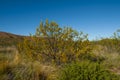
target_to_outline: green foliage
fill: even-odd
[[[79,63],[73,63],[66,66],[62,69],[59,77],[59,80],[120,80],[120,77],[116,76],[118,75],[113,74],[109,71],[104,68],[103,66],[98,63],[94,63],[86,61]]]
[[[85,55],[90,53],[91,50],[90,43],[87,38],[87,35],[84,35],[83,32],[77,32],[77,31],[72,29],[72,28],[67,27],[61,28],[57,23],[53,22],[51,22],[49,23],[47,19],[45,23],[41,22],[39,27],[36,30],[36,34],[30,37],[29,39],[25,39],[23,43],[21,43],[18,47],[20,53],[24,53],[28,57],[33,60],[39,60],[47,62],[52,62],[59,65],[63,63],[67,63],[73,61],[75,61],[81,59],[81,55]]]

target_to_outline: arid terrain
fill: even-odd
[[[120,47],[120,42],[119,35],[115,36],[111,38],[106,38],[99,40],[94,41],[90,41],[85,37],[79,38],[74,40],[74,38],[69,36],[70,35],[77,36],[78,32],[74,34],[74,29],[73,31],[70,27],[69,31],[71,32],[67,33],[66,32],[59,34],[57,32],[53,33],[57,35],[57,36],[51,35],[47,35],[44,33],[45,37],[48,36],[50,37],[46,38],[39,39],[43,36],[39,37],[37,37],[41,34],[36,34],[37,36],[22,36],[4,32],[0,32],[0,80],[120,80],[120,54],[120,50],[119,45]],[[57,27],[55,31],[62,30],[62,29]],[[56,23],[51,23],[52,25],[56,25]],[[60,35],[62,37],[56,37]],[[65,31],[67,28],[63,30]],[[72,33],[72,34],[69,33],[73,32]],[[79,33],[82,34],[84,33]]]

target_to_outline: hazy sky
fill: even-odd
[[[107,37],[111,35],[118,29],[120,29],[120,0],[0,0],[0,31],[10,32],[11,33],[23,35],[29,35],[29,33],[34,33],[35,31],[37,26],[39,26],[40,21],[44,21],[47,19],[50,21],[54,21],[58,23],[61,27],[68,26],[72,27],[77,30],[79,31],[83,31],[84,33],[88,33],[90,39],[96,39],[96,37]]]

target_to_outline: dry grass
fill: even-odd
[[[0,80],[9,80],[7,79],[12,80],[56,80],[57,78],[57,67],[52,65],[42,64],[40,62],[36,61],[27,61],[27,59],[23,59],[19,53],[18,52],[16,48],[10,47],[12,48],[8,47],[6,48],[0,49],[4,51],[5,49],[6,51],[6,53],[0,53],[0,60],[1,58],[0,65]],[[11,50],[11,52],[8,51]]]
[[[96,56],[97,57],[101,57],[105,60],[101,63],[104,65],[111,71],[115,73],[120,75],[120,54],[118,53],[115,52],[117,51],[113,51],[110,53],[108,53],[108,48],[104,46],[99,45],[95,46],[95,49],[93,51],[93,52]]]

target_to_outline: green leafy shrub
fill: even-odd
[[[62,28],[55,22],[48,22],[48,20],[47,19],[45,23],[41,22],[39,27],[36,29],[36,33],[23,41],[23,43],[20,43],[18,47],[19,52],[26,55],[26,57],[32,60],[39,60],[45,62],[54,63],[58,65],[71,62],[72,61],[80,60],[81,59],[81,55],[85,55],[90,53],[91,49],[89,40],[87,38],[87,34],[82,33],[84,32],[79,32],[69,27],[66,27]]]
[[[120,80],[120,78],[114,74],[113,74],[109,71],[104,68],[103,66],[98,63],[94,63],[87,61],[83,61],[85,62],[77,63],[73,63],[68,65],[63,68],[60,74],[59,79],[60,80]]]

